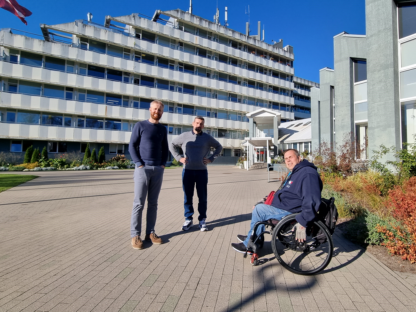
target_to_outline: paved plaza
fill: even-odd
[[[224,166],[210,166],[208,193],[208,232],[200,232],[196,226],[188,232],[180,231],[183,220],[183,194],[181,184],[181,169],[166,169],[160,198],[156,232],[167,243],[160,245],[145,244],[144,250],[132,250],[130,243],[130,219],[133,197],[133,170],[65,172],[40,172],[38,178],[0,194],[0,311],[244,311],[416,311],[416,288],[413,276],[393,272],[359,247],[348,242],[338,234],[334,235],[335,255],[330,264],[321,274],[310,277],[295,275],[282,268],[274,257],[269,243],[265,244],[262,254],[263,263],[255,268],[250,265],[249,260],[230,248],[230,243],[237,242],[236,234],[246,234],[249,226],[252,205],[271,190],[277,187],[277,183],[268,183],[266,170],[246,171]]]

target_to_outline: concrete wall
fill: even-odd
[[[320,142],[320,108],[320,89],[312,86],[311,91],[311,137],[312,135],[311,142],[311,150],[313,151],[319,148]]]
[[[321,126],[320,140],[319,144],[325,142],[332,145],[333,122],[332,118],[333,114],[333,108],[331,104],[330,94],[330,90],[331,86],[334,86],[334,71],[330,69],[325,68],[325,69],[320,70],[320,91],[321,89],[320,98],[320,128]]]

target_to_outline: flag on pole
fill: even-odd
[[[24,18],[29,16],[33,13],[27,9],[26,8],[19,5],[16,0],[0,0],[0,8],[2,8],[12,13],[20,19],[23,23],[27,25],[27,23],[25,19]]]

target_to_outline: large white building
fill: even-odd
[[[31,145],[40,148],[47,145],[49,153],[84,152],[87,143],[93,148],[105,147],[107,159],[116,154],[127,154],[132,126],[138,121],[149,118],[149,103],[156,98],[165,103],[165,112],[160,122],[168,128],[169,138],[191,129],[191,124],[196,114],[206,117],[205,131],[216,137],[224,147],[222,161],[232,163],[242,152],[242,140],[249,135],[249,119],[246,115],[262,108],[267,108],[276,114],[278,122],[310,117],[310,87],[318,85],[294,76],[293,59],[293,48],[280,41],[272,45],[265,43],[258,35],[250,36],[181,10],[157,11],[151,20],[136,14],[118,17],[107,16],[103,25],[83,20],[57,25],[40,25],[43,37],[36,38],[7,29],[0,30],[0,151],[22,153]]]

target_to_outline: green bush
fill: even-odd
[[[29,146],[31,147],[28,147],[25,153],[24,159],[24,163],[31,163],[31,160],[33,152],[33,146]]]
[[[99,151],[98,156],[98,163],[100,163],[100,164],[105,162],[105,153],[104,146],[102,146]]]
[[[42,151],[41,156],[41,158],[45,158],[43,159],[48,160],[48,154],[46,146],[45,146]]]
[[[85,150],[83,159],[83,163],[86,163],[90,158],[91,157],[91,153],[89,148],[89,144],[88,142]]]
[[[96,163],[97,161],[96,149],[94,148],[92,151],[91,156],[90,158],[93,163]]]
[[[35,148],[32,154],[31,160],[30,163],[34,163],[38,162],[39,158],[40,160],[39,155],[39,149],[37,148]]]
[[[21,166],[11,166],[10,168],[9,166],[9,171],[22,171],[27,168],[24,168],[26,167]]]

